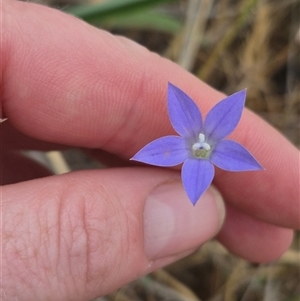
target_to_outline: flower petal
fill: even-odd
[[[208,141],[216,142],[224,138],[228,135],[234,130],[238,123],[241,117],[243,109],[245,104],[246,90],[242,90],[228,97],[221,101],[213,107],[207,115],[204,124],[204,133]]]
[[[209,160],[195,159],[187,159],[183,164],[181,176],[182,176],[182,181],[186,192],[191,202],[192,202],[194,206],[201,196],[207,189],[211,183],[213,179],[214,175],[214,167]]]
[[[169,83],[168,86],[168,110],[171,123],[176,132],[181,136],[185,138],[192,138],[196,141],[202,129],[202,116],[200,110],[190,97],[177,87]]]
[[[246,171],[259,170],[264,169],[258,162],[250,153],[250,152],[237,142],[230,140],[222,140],[216,144],[211,156],[210,161],[217,166],[222,169],[229,171]]]
[[[189,155],[189,153],[184,139],[178,136],[167,136],[155,140],[148,144],[139,151],[131,160],[133,160],[153,165],[158,166],[175,166],[182,163]]]

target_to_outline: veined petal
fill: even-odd
[[[238,123],[241,117],[243,109],[245,104],[246,90],[243,90],[231,95],[218,103],[213,107],[207,115],[204,124],[203,130],[206,137],[208,141],[216,142],[224,138],[228,135],[234,130]]]
[[[191,202],[192,202],[194,206],[201,196],[207,189],[211,183],[213,179],[214,175],[214,167],[212,163],[208,160],[196,159],[187,159],[183,164],[181,176],[182,176],[182,181],[186,192]]]
[[[222,140],[217,143],[211,155],[210,160],[211,162],[220,168],[229,171],[246,171],[259,170],[264,169],[258,162],[250,153],[250,152],[237,142],[230,140]]]
[[[198,139],[198,136],[202,129],[202,116],[200,110],[190,97],[177,87],[169,83],[168,86],[168,110],[171,123],[176,132],[181,136],[185,138],[189,138],[193,137],[195,141]]]
[[[153,165],[158,166],[175,166],[182,163],[189,156],[189,152],[187,148],[186,143],[184,139],[178,136],[167,136],[155,140],[148,144],[139,151],[131,160],[133,160]]]

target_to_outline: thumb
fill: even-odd
[[[87,300],[106,294],[139,277],[190,253],[217,233],[224,219],[224,206],[220,196],[211,187],[194,208],[184,193],[178,172],[165,170],[142,168],[124,168],[92,171],[83,171],[19,183],[2,187],[3,213],[3,250],[2,267],[4,279],[3,290],[8,300]]]

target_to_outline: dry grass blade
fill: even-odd
[[[201,301],[201,299],[194,294],[190,289],[181,282],[166,271],[162,269],[151,274],[153,278],[161,283],[163,283],[169,287],[171,287],[182,295],[186,297],[187,300],[194,301]]]
[[[202,38],[204,33],[205,27],[208,21],[213,4],[214,1],[210,0],[205,0],[201,1],[195,0],[189,0],[187,12],[186,23],[183,30],[183,35],[181,49],[178,60],[178,64],[187,70],[191,70],[195,63],[196,55],[199,50]]]
[[[49,162],[54,174],[61,174],[66,173],[71,171],[71,170],[64,158],[61,152],[57,151],[51,151],[46,153],[46,157]]]

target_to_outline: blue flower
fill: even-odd
[[[169,83],[168,88],[168,110],[171,123],[174,129],[180,136],[168,136],[157,139],[148,144],[137,153],[131,160],[137,161],[157,166],[166,167],[175,166],[183,163],[181,174],[183,185],[188,196],[191,202],[195,205],[196,203],[212,182],[214,175],[214,165],[222,169],[229,171],[248,171],[259,170],[264,169],[251,154],[240,144],[231,140],[224,140],[235,128],[240,120],[245,103],[246,94],[246,90],[240,91],[226,98],[215,105],[207,115],[203,122],[201,112],[190,97],[177,87]]]

